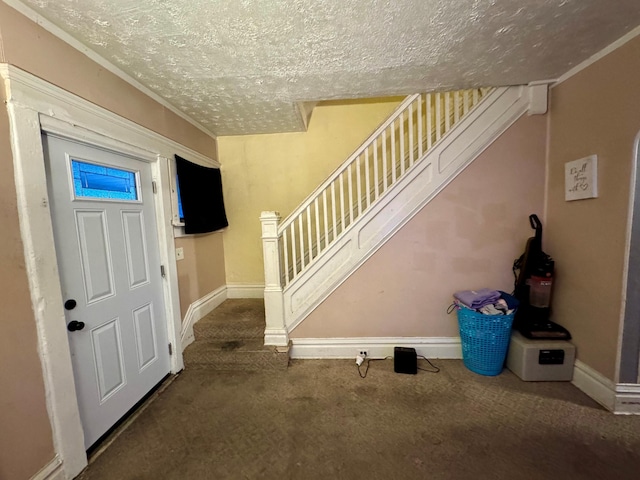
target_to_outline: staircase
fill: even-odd
[[[194,330],[196,342],[187,347],[183,354],[186,368],[217,370],[249,371],[260,370],[281,370],[287,368],[289,359],[288,352],[279,352],[273,347],[264,345],[263,337],[265,329],[264,302],[260,299],[228,299],[194,325]]]
[[[288,345],[288,335],[304,318],[476,158],[487,147],[523,114],[546,113],[547,84],[410,95],[390,116],[340,167],[282,222],[277,212],[263,212],[261,216],[265,277],[265,297],[266,327],[264,339],[266,345]]]

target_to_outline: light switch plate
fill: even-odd
[[[183,247],[177,247],[175,253],[176,251],[176,260],[183,260],[184,258],[184,251]]]

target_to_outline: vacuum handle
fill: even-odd
[[[529,217],[530,224],[533,229],[535,229],[535,236],[537,241],[541,242],[542,236],[542,225],[537,215],[533,214],[532,213]]]

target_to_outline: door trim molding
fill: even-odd
[[[150,162],[153,176],[158,186],[158,193],[155,197],[158,234],[161,261],[167,272],[163,286],[168,338],[175,346],[180,344],[181,322],[175,249],[171,219],[171,196],[167,160],[177,153],[201,164],[219,166],[218,162],[108,111],[11,65],[0,64],[0,76],[3,80],[8,114],[19,220],[27,273],[38,338],[38,348],[43,372],[47,408],[52,428],[54,450],[65,478],[73,478],[87,465],[87,461],[71,363],[71,357],[66,329],[47,187],[41,131],[47,131],[136,157]],[[178,347],[171,358],[171,371],[175,373],[183,368],[182,352]]]

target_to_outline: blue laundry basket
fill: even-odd
[[[502,372],[511,336],[511,330],[515,313],[507,315],[486,315],[458,305],[456,307],[460,333],[464,365],[470,370],[481,375],[494,376]]]

